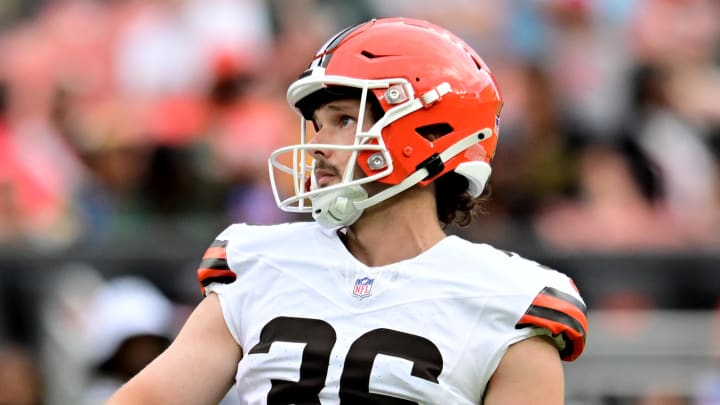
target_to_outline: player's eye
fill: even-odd
[[[348,115],[344,115],[340,117],[339,122],[339,123],[341,127],[345,127],[350,126],[355,124],[356,120],[354,117]]]

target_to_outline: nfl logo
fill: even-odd
[[[353,296],[360,298],[363,298],[371,295],[374,279],[366,277],[356,279],[353,290]]]

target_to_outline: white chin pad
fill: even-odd
[[[322,193],[312,198],[312,214],[314,219],[324,227],[332,229],[350,225],[356,221],[363,214],[364,209],[359,208],[353,203],[367,199],[367,192],[359,185],[331,191],[327,193]]]

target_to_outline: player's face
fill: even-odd
[[[313,122],[315,133],[310,140],[310,144],[321,145],[316,149],[311,150],[316,163],[314,172],[318,186],[322,188],[340,182],[352,152],[332,149],[322,148],[321,144],[340,145],[353,145],[356,135],[359,115],[360,101],[353,99],[348,99],[329,102],[316,109],[313,115]],[[363,130],[368,130],[374,122],[368,102],[363,125]]]

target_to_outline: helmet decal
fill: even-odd
[[[338,33],[325,43],[316,54],[314,59],[308,67],[308,71],[316,67],[326,67],[332,57],[334,49],[349,35],[358,27],[365,23],[360,23],[348,27]],[[303,78],[303,75],[299,76]]]

